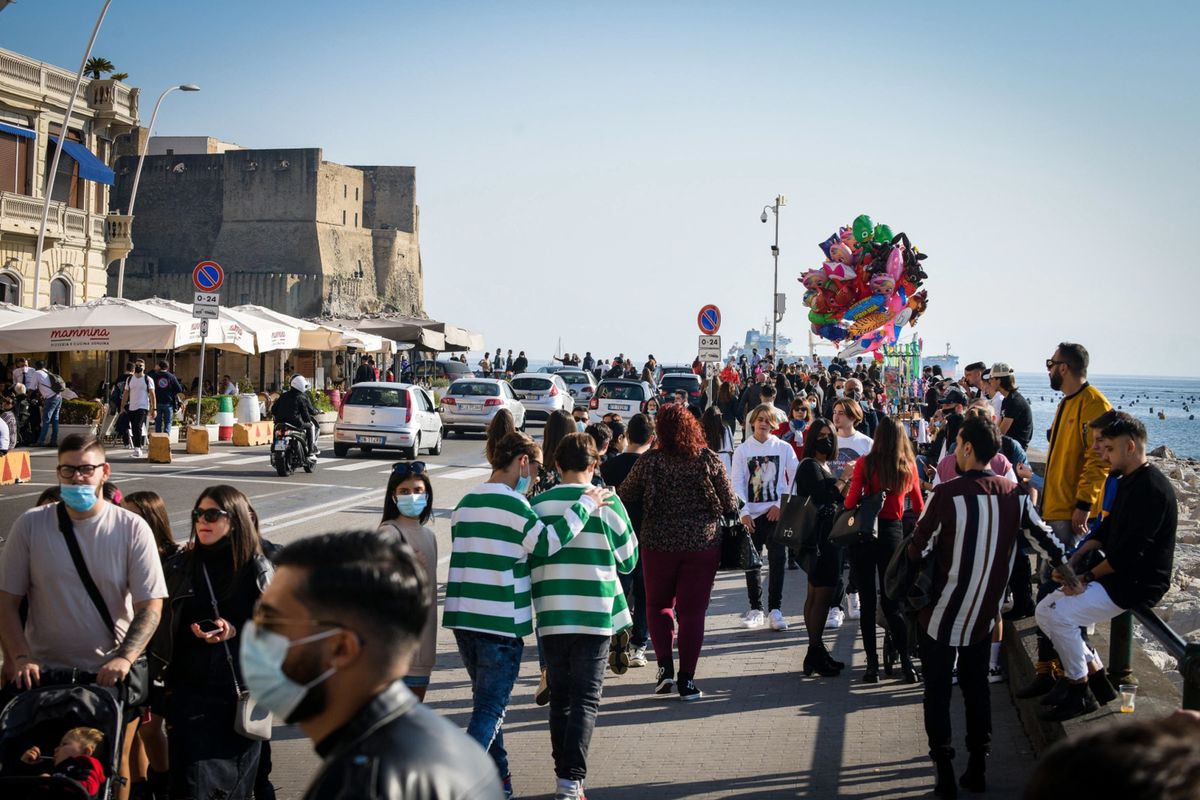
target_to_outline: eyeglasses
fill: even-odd
[[[400,477],[404,477],[410,475],[422,475],[426,470],[426,464],[421,461],[413,461],[411,462],[398,462],[392,465],[392,472]]]
[[[299,625],[313,627],[342,627],[342,623],[312,619],[298,619],[269,616],[257,605],[252,612],[251,619],[260,630],[267,630],[273,627],[283,625]]]
[[[191,515],[194,524],[202,519],[209,524],[216,523],[220,518],[230,516],[230,512],[220,509],[213,508],[201,509],[197,508],[192,510]]]
[[[1045,364],[1047,370],[1051,370],[1057,365],[1065,364],[1067,362],[1060,361],[1053,359],[1046,359]]]
[[[85,464],[76,466],[63,464],[58,465],[56,470],[59,477],[66,480],[73,479],[77,474],[85,478],[90,478],[98,468],[104,466],[106,462],[102,462],[98,464]]]

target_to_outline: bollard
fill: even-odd
[[[1183,687],[1182,708],[1192,710],[1200,710],[1200,642],[1189,642],[1185,648],[1184,655],[1179,664],[1179,670],[1183,678]]]
[[[1108,669],[1109,680],[1115,688],[1122,684],[1136,684],[1137,680],[1132,673],[1133,627],[1133,617],[1132,612],[1126,611],[1112,619],[1110,630],[1110,649]]]

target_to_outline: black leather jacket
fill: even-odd
[[[377,798],[412,800],[501,800],[503,794],[495,764],[480,746],[460,730],[419,702],[401,681],[396,681],[362,708],[352,721],[320,742],[315,749],[325,762],[305,794],[305,800],[370,800]]]

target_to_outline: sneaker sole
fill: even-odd
[[[698,692],[694,694],[684,695],[680,695],[680,700],[683,702],[689,702],[697,700],[703,698],[704,695],[703,692]]]
[[[630,632],[626,630],[611,637],[608,664],[610,669],[617,675],[622,675],[626,673],[630,665],[629,656],[627,650],[630,639]]]
[[[674,691],[675,687],[675,683],[672,679],[671,680],[663,681],[658,684],[654,692],[655,695],[665,695]]]

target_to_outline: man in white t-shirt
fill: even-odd
[[[128,414],[128,421],[126,447],[132,447],[134,458],[142,457],[143,432],[148,416],[151,421],[155,418],[157,407],[153,382],[146,373],[144,359],[137,359],[134,363],[134,373],[126,378],[122,403]]]

